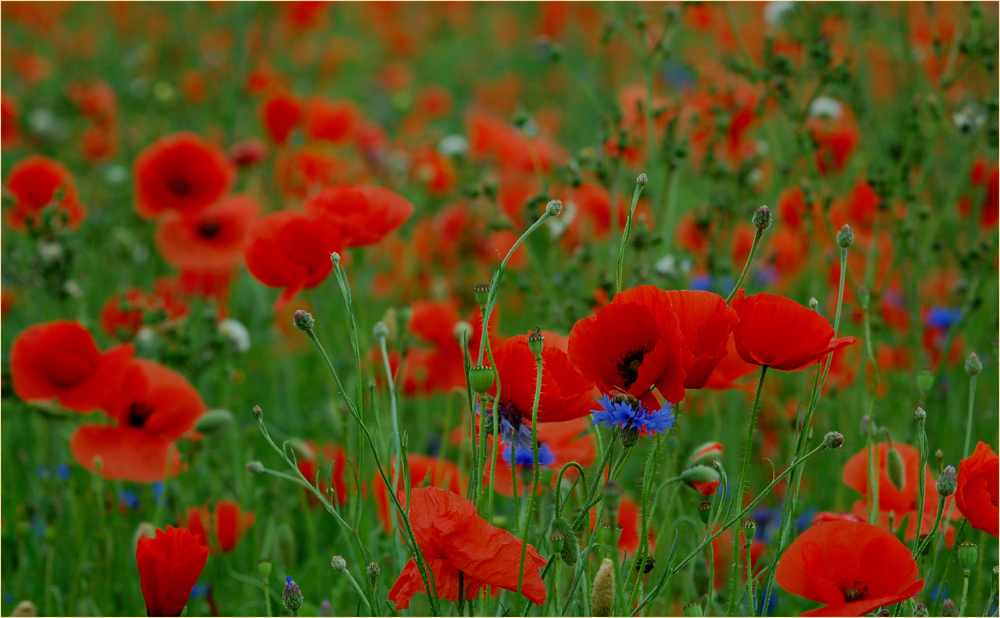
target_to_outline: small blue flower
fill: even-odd
[[[777,284],[780,280],[780,272],[772,265],[766,264],[754,269],[752,279],[755,284],[762,286],[772,286]]]
[[[944,307],[933,307],[924,313],[924,322],[928,327],[943,329],[948,329],[961,318],[961,310]]]
[[[633,405],[625,401],[614,401],[605,393],[598,402],[601,407],[601,410],[593,410],[593,424],[599,425],[603,424],[609,427],[618,426],[643,430],[651,434],[664,432],[670,429],[676,421],[672,404],[666,403],[662,409],[652,412],[648,411],[640,404]]]
[[[526,449],[518,447],[514,454],[516,466],[521,466],[534,467],[534,456],[532,446]],[[545,443],[539,443],[538,453],[539,457],[539,465],[542,467],[550,467],[555,461],[555,457],[550,448]],[[512,447],[507,446],[502,453],[502,458],[505,463],[510,464]]]
[[[159,503],[160,499],[163,494],[164,488],[164,484],[161,480],[160,482],[154,482],[151,486],[152,493],[153,499],[155,503]]]
[[[487,418],[485,419],[486,427],[492,429],[493,423],[492,415],[496,411],[499,416],[497,424],[501,440],[504,444],[516,444],[518,450],[532,449],[532,433],[530,427],[522,421],[521,413],[508,401],[498,403],[494,402],[493,408],[486,410]]]
[[[64,481],[68,481],[70,474],[70,470],[68,464],[65,462],[60,462],[57,467],[57,475],[60,480]]]
[[[130,509],[135,509],[139,506],[140,502],[137,494],[130,490],[121,489],[118,493],[120,503]]]
[[[210,593],[212,589],[211,584],[207,583],[198,583],[192,588],[189,599],[194,600],[207,597]]]
[[[706,275],[698,275],[691,277],[689,284],[690,290],[703,291],[707,291],[710,289],[711,279],[709,275],[705,274]]]

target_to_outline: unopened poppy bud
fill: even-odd
[[[835,432],[829,432],[824,436],[823,445],[829,449],[838,449],[844,444],[844,437],[841,433],[833,431]]]
[[[544,338],[541,333],[539,328],[535,328],[527,337],[527,342],[530,350],[536,357],[540,355],[544,346]]]
[[[925,395],[929,392],[933,385],[934,380],[934,376],[929,370],[921,370],[917,376],[917,385],[918,391],[921,395]]]
[[[568,565],[575,565],[580,552],[579,547],[579,543],[576,534],[571,525],[565,518],[560,517],[553,522],[553,528],[561,533],[563,538],[563,544],[560,555],[561,559]]]
[[[912,615],[916,618],[925,618],[929,616],[929,610],[925,605],[921,603],[917,603],[913,611]]]
[[[549,542],[550,548],[553,554],[561,554],[565,538],[562,532],[558,530],[553,530],[549,536]]]
[[[485,306],[488,302],[490,290],[490,284],[483,282],[476,284],[473,289],[477,303],[481,306]]]
[[[261,461],[251,461],[246,464],[247,471],[251,474],[260,474],[264,472],[265,468]]]
[[[890,448],[887,457],[887,473],[890,480],[893,485],[897,490],[902,491],[906,484],[905,468],[902,456],[898,450],[894,448]]]
[[[453,331],[454,337],[460,342],[468,340],[472,333],[472,327],[467,321],[460,321],[455,324]]]
[[[637,178],[636,182],[639,186],[644,187],[648,184],[648,177],[646,173],[641,173]]]
[[[272,571],[272,563],[265,559],[259,561],[258,566],[258,571],[263,578],[268,578]]]
[[[720,475],[715,469],[705,465],[697,465],[688,468],[681,473],[680,477],[682,481],[689,484],[696,483],[703,483],[716,482],[720,480]]]
[[[492,387],[494,383],[494,373],[493,368],[484,366],[476,366],[469,369],[469,378],[470,386],[474,392],[481,394],[487,393]]]
[[[978,560],[978,546],[970,542],[962,542],[957,549],[959,565],[967,576],[975,566]]]
[[[723,454],[723,447],[721,443],[717,442],[708,442],[696,447],[689,460],[689,464],[695,464],[704,461],[709,461],[717,459]]]
[[[701,617],[703,614],[701,605],[697,602],[690,602],[683,607],[683,616],[688,617]]]
[[[926,420],[926,412],[922,407],[917,407],[914,414],[914,418],[919,422],[922,422]]]
[[[141,522],[137,528],[132,540],[132,547],[136,548],[140,539],[150,539],[155,538],[156,533],[156,529],[154,525],[148,522]],[[45,530],[47,531],[53,529],[49,527]]]
[[[302,606],[304,599],[302,592],[293,580],[291,576],[286,577],[286,584],[283,591],[282,600],[285,608],[291,612],[295,613]]]
[[[315,319],[309,312],[300,309],[295,312],[293,318],[293,325],[298,329],[302,331],[308,331],[312,330],[315,324]]]
[[[233,415],[230,411],[222,409],[214,409],[207,412],[200,417],[196,424],[195,428],[198,432],[205,433],[212,433],[226,426],[233,419]]]
[[[742,530],[745,541],[748,544],[750,544],[754,537],[756,532],[757,527],[756,523],[752,520],[745,520],[742,524]]]
[[[942,605],[942,616],[949,617],[957,617],[959,614],[958,609],[954,602],[950,599],[946,599]]]
[[[937,479],[936,488],[940,496],[947,497],[953,495],[957,488],[957,474],[953,465],[947,465]]]
[[[562,212],[563,206],[562,202],[558,200],[553,200],[547,203],[546,209],[546,213],[550,216],[557,216]]]
[[[712,505],[709,501],[704,501],[699,504],[698,509],[698,513],[699,517],[703,523],[708,524],[711,513]]]
[[[982,370],[982,363],[977,354],[971,353],[967,359],[965,365],[966,372],[971,376],[977,376]]]
[[[258,422],[262,421],[263,413],[261,408],[259,405],[255,405],[252,410],[254,417]]]
[[[811,297],[808,303],[809,308],[814,311],[817,311],[819,306],[819,302],[815,297]]]
[[[620,484],[614,481],[606,483],[602,488],[601,493],[602,499],[607,510],[613,512],[617,512],[622,500],[623,490]]]
[[[760,207],[755,213],[752,218],[752,222],[755,228],[760,231],[763,231],[769,228],[772,222],[772,216],[769,209],[766,205]]]
[[[595,577],[592,587],[592,599],[591,616],[600,617],[610,616],[614,606],[616,585],[614,564],[611,559],[605,558],[602,562],[600,567]]]
[[[340,572],[346,570],[347,566],[346,560],[340,555],[336,555],[331,558],[331,568],[336,572]]]
[[[852,245],[854,241],[854,235],[853,231],[849,225],[845,224],[837,234],[836,239],[839,246],[846,249]]]
[[[379,577],[380,573],[380,568],[378,564],[374,562],[370,562],[366,568],[366,573],[370,579],[374,581]]]

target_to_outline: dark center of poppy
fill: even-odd
[[[198,227],[198,232],[199,236],[205,239],[210,240],[216,237],[222,229],[221,224],[215,221],[202,221]]]
[[[192,191],[192,186],[190,182],[183,178],[173,178],[168,181],[168,189],[173,193],[180,196],[188,196]]]
[[[133,402],[128,409],[128,422],[129,426],[137,428],[142,428],[149,417],[154,411],[152,406],[144,402]]]
[[[648,350],[641,348],[636,349],[630,349],[622,355],[621,359],[617,364],[618,371],[624,388],[629,389],[638,377],[639,368]]]
[[[868,598],[869,596],[868,587],[860,584],[857,580],[846,580],[841,583],[839,587],[843,595],[845,603],[849,603]]]

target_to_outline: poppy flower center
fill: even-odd
[[[222,229],[222,225],[218,222],[214,221],[202,221],[198,227],[198,232],[199,236],[205,239],[210,240],[216,237]]]
[[[843,595],[845,603],[849,603],[864,599],[869,597],[868,591],[868,587],[862,585],[856,580],[845,580],[839,587]]]
[[[186,196],[192,193],[192,184],[187,180],[183,178],[175,178],[168,180],[168,189],[173,193],[180,196]]]
[[[128,409],[128,422],[129,426],[137,428],[142,428],[150,415],[155,411],[152,406],[144,402],[133,402]]]
[[[629,389],[636,380],[638,376],[639,368],[648,350],[641,348],[636,349],[630,349],[623,354],[617,365],[620,378],[625,389]]]

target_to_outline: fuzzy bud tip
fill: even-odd
[[[953,465],[947,465],[937,480],[936,487],[940,496],[947,497],[953,495],[957,488],[957,474]]]
[[[755,228],[760,231],[763,231],[769,228],[772,222],[772,216],[768,206],[761,206],[755,213],[752,218],[752,222]]]
[[[293,325],[298,329],[302,331],[308,331],[312,330],[315,324],[315,319],[309,312],[300,309],[296,311],[293,317]]]

